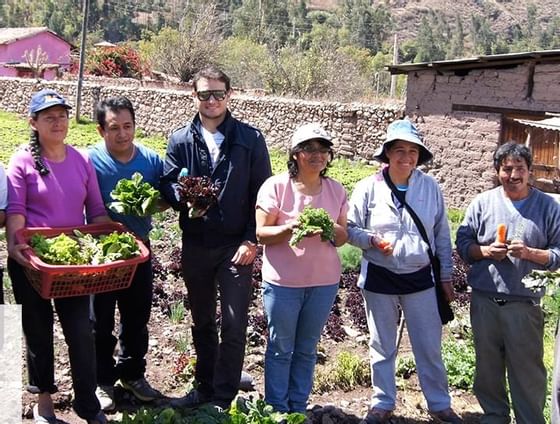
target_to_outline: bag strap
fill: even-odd
[[[397,189],[395,185],[392,181],[389,175],[388,170],[388,166],[382,170],[383,177],[387,185],[388,185],[392,192],[402,205],[407,209],[423,239],[426,243],[428,247],[428,252],[431,264],[435,271],[434,255],[431,247],[427,233],[420,219],[410,205],[406,202],[405,197],[405,193]]]

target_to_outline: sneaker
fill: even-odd
[[[388,422],[392,415],[392,411],[376,407],[372,407],[368,412],[366,416],[359,424],[382,424]]]
[[[36,403],[33,408],[33,416],[34,424],[54,424],[58,423],[58,421],[55,415],[49,416],[45,416],[39,415],[38,409],[38,405]]]
[[[451,408],[447,408],[447,409],[440,411],[435,412],[431,410],[429,413],[431,417],[439,423],[444,424],[460,424],[464,422]]]
[[[105,414],[101,411],[97,413],[97,415],[92,419],[87,419],[87,424],[108,424],[107,418],[106,418]]]
[[[115,404],[114,387],[107,385],[99,385],[96,389],[95,393],[98,400],[100,404],[101,410],[105,411],[109,411],[115,409],[116,405]]]
[[[176,399],[172,399],[170,402],[170,406],[180,408],[193,408],[209,402],[211,401],[211,397],[202,393],[197,390],[192,390],[183,397]]]
[[[150,385],[143,376],[142,378],[135,380],[125,380],[121,379],[121,384],[123,388],[130,392],[138,399],[145,402],[149,402],[162,397],[162,394],[158,391],[150,386]]]

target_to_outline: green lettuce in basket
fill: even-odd
[[[140,254],[139,247],[134,236],[129,233],[119,233],[115,231],[110,234],[96,237],[90,234],[85,234],[76,229],[71,237],[63,233],[55,237],[46,237],[40,234],[34,234],[30,240],[30,244],[36,254],[42,261],[54,265],[98,265],[130,258]]]

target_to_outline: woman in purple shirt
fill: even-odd
[[[24,227],[55,227],[83,225],[87,217],[87,222],[97,222],[108,221],[93,167],[87,156],[64,143],[68,130],[68,112],[70,108],[65,99],[53,90],[41,90],[33,95],[29,108],[29,121],[32,133],[29,145],[12,155],[8,169],[8,204],[7,215],[8,269],[16,302],[22,305],[22,320],[27,349],[28,391],[38,395],[38,401],[33,410],[35,423],[56,423],[52,396],[57,390],[54,380],[53,312],[52,301],[44,299],[33,289],[24,272],[24,267],[31,265],[23,253],[30,246],[16,243],[15,232]],[[54,299],[54,304],[68,347],[74,392],[73,406],[77,414],[91,424],[103,424],[107,422],[95,394],[96,383],[94,342],[89,317],[89,296]]]

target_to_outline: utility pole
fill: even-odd
[[[76,122],[80,122],[80,117],[81,95],[83,79],[83,73],[85,58],[86,40],[87,24],[88,20],[89,4],[89,0],[84,0],[83,20],[82,27],[82,32],[80,52],[79,63],[78,81],[76,97],[75,106],[75,118]]]
[[[398,37],[396,33],[394,36],[393,58],[393,65],[397,65],[398,63]],[[397,81],[397,76],[398,75],[395,74],[391,75],[390,96],[392,98],[396,97],[395,96]]]

